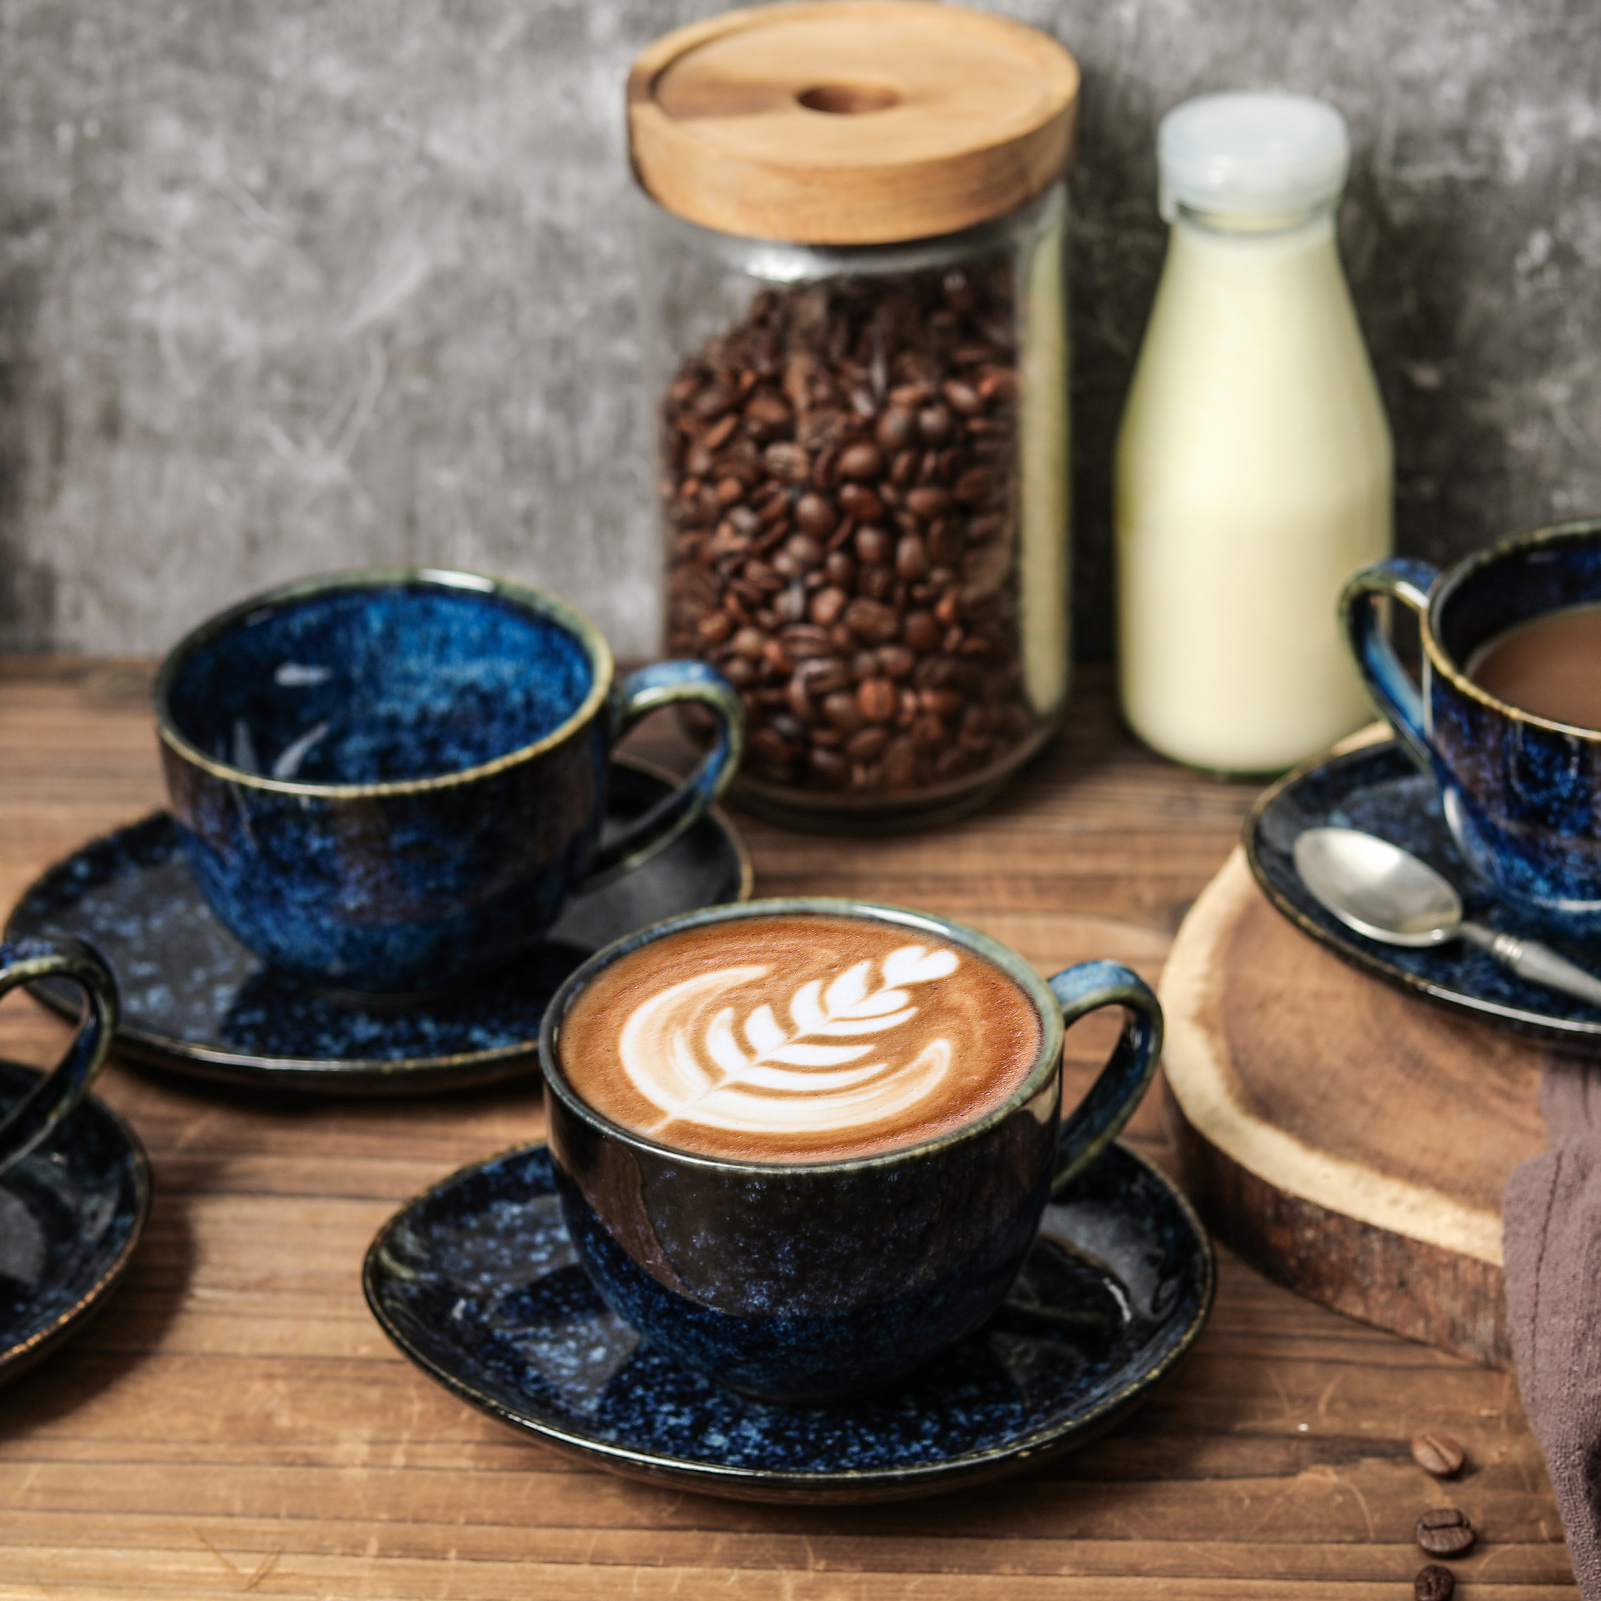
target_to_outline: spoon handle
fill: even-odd
[[[1601,1008],[1601,979],[1582,969],[1539,941],[1519,938],[1465,920],[1459,926],[1459,934],[1520,976],[1533,982],[1568,993],[1594,1007]]]

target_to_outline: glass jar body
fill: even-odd
[[[1064,291],[1065,194],[1057,188],[1002,220],[952,236],[892,246],[822,248],[733,238],[689,224],[647,202],[641,220],[647,367],[658,453],[658,500],[665,558],[665,651],[711,661],[741,690],[750,719],[747,759],[734,796],[746,808],[802,828],[885,832],[942,821],[983,803],[1042,745],[1059,717],[1069,680],[1068,361]]]

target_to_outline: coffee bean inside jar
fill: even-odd
[[[667,650],[714,662],[740,690],[750,718],[748,774],[770,785],[877,795],[942,784],[1005,760],[1038,726],[1024,694],[1020,653],[1017,545],[1018,377],[1010,274],[1004,265],[817,283],[755,294],[743,321],[684,360],[662,405],[663,501],[670,537]]]
[[[841,0],[827,7],[764,7],[710,18],[658,40],[636,60],[628,90],[630,153],[637,182],[656,203],[641,213],[644,308],[666,559],[666,651],[714,663],[742,693],[750,724],[737,801],[792,826],[888,830],[955,817],[989,797],[1048,737],[1066,697],[1069,654],[1064,175],[1071,147],[1079,73],[1050,37],[967,8]],[[896,61],[896,95],[855,110],[819,111],[817,84],[866,60]]]

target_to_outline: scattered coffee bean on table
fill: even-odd
[[[1414,1601],[1451,1601],[1455,1586],[1454,1575],[1450,1569],[1438,1564],[1430,1564],[1420,1570],[1414,1578]]]
[[[968,777],[1003,762],[1039,725],[1024,695],[1018,595],[1018,375],[1011,272],[1004,263],[880,276],[845,277],[756,293],[741,321],[683,360],[661,403],[661,491],[668,549],[667,640],[670,655],[694,655],[715,664],[740,692],[748,714],[747,773],[771,785],[886,796]]]
[[[1411,1453],[1414,1460],[1424,1471],[1437,1478],[1453,1477],[1462,1467],[1466,1458],[1462,1449],[1451,1437],[1432,1431],[1426,1431],[1415,1436],[1411,1443]]]
[[[1475,1540],[1475,1533],[1466,1515],[1456,1508],[1438,1508],[1424,1512],[1418,1520],[1415,1532],[1416,1543],[1427,1553],[1434,1556],[1459,1556],[1471,1548]]]

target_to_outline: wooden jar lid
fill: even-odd
[[[1070,155],[1079,73],[1073,58],[1050,36],[1008,19],[923,0],[827,0],[735,10],[667,34],[638,57],[627,84],[631,154],[638,181],[666,209],[697,224],[742,237],[837,245],[887,243],[940,235],[1000,217],[1039,195],[1064,172]]]

